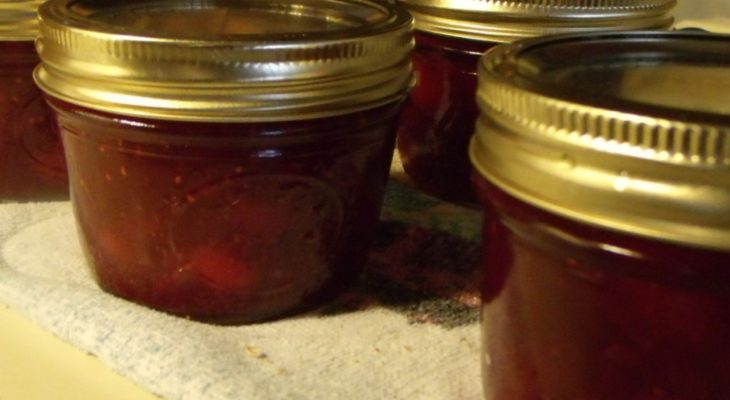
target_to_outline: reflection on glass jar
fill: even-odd
[[[477,204],[469,179],[471,168],[467,150],[477,116],[477,106],[475,101],[477,60],[482,53],[499,44],[522,38],[559,33],[665,28],[671,24],[670,11],[675,3],[671,0],[626,2],[622,0],[611,0],[600,2],[589,0],[567,0],[554,5],[546,5],[544,1],[523,0],[510,2],[475,0],[461,1],[401,0],[416,19],[416,47],[412,58],[418,81],[405,108],[398,132],[397,147],[405,171],[417,187],[427,193],[448,201],[464,204]]]
[[[160,18],[189,17],[199,12],[201,18],[228,19],[229,33],[196,32],[200,40],[208,40],[208,50],[178,41],[170,53],[165,36],[179,33],[135,22],[139,5],[96,10],[93,18],[75,13],[78,7],[97,7],[95,2],[71,2],[54,0],[40,10],[48,22],[41,25],[41,49],[56,47],[60,52],[40,52],[44,63],[36,75],[57,115],[68,161],[72,198],[85,253],[98,281],[104,290],[157,309],[201,320],[225,323],[253,322],[289,314],[321,304],[355,280],[366,259],[378,220],[393,151],[397,119],[410,82],[411,17],[375,2],[332,2],[325,0],[282,14],[282,4],[230,3],[182,10],[176,1],[161,2],[157,7],[177,7],[173,13],[161,13]],[[61,16],[92,25],[81,39],[88,46],[119,40],[112,35],[92,30],[94,18],[112,25],[121,21],[137,28],[148,41],[125,42],[130,49],[139,46],[157,57],[144,58],[144,52],[129,51],[136,64],[118,65],[132,77],[125,81],[112,74],[91,77],[99,84],[80,89],[65,84],[81,76],[72,63],[65,64],[52,57],[83,57],[53,39]],[[252,27],[240,21],[265,15],[294,22],[277,28],[276,34],[248,32]],[[342,26],[323,28],[319,22],[342,13]],[[382,63],[382,52],[391,53],[390,63]],[[119,64],[127,62],[109,53],[105,55]],[[159,69],[166,62],[182,68]],[[148,79],[160,86],[149,91]],[[229,6],[231,13],[213,12]],[[318,24],[307,24],[307,14]],[[125,16],[113,19],[106,13]]]
[[[485,396],[487,400],[562,399],[724,399],[730,391],[730,193],[730,113],[714,105],[730,102],[730,91],[716,89],[730,81],[730,39],[702,34],[666,34],[645,32],[536,39],[497,48],[481,60],[478,94],[481,114],[470,150],[475,170],[474,187],[484,205],[484,273],[482,316],[482,360]],[[674,89],[677,79],[713,86],[705,89],[707,109]],[[651,68],[671,79],[657,83]],[[656,83],[649,86],[642,75]]]
[[[38,1],[21,1],[0,5],[0,88],[0,159],[0,201],[27,201],[68,199],[68,191],[65,165],[60,137],[53,125],[51,111],[45,103],[42,93],[36,86],[32,76],[33,70],[40,61],[38,57],[32,40],[37,32],[35,21]]]

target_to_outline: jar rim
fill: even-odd
[[[409,56],[413,45],[411,16],[401,8],[375,0],[289,0],[261,1],[204,0],[194,3],[171,0],[138,0],[122,4],[91,0],[51,0],[40,8],[40,34],[36,45],[42,62],[34,75],[39,86],[50,95],[71,103],[107,112],[162,119],[213,121],[268,121],[317,118],[348,113],[379,106],[404,96],[412,80]]]
[[[730,101],[730,37],[694,32],[632,32],[558,36],[523,41],[497,47],[480,59],[477,99],[481,113],[470,148],[470,157],[477,172],[507,193],[539,208],[582,222],[652,238],[714,249],[730,250],[730,111],[726,106]],[[685,84],[692,80],[695,90]]]
[[[414,16],[417,30],[439,35],[475,40],[502,43],[520,39],[555,34],[582,33],[596,31],[639,30],[648,29],[662,29],[671,26],[673,22],[671,12],[676,4],[676,0],[607,0],[599,2],[592,0],[443,0],[398,0]]]
[[[43,0],[5,0],[0,3],[0,42],[5,41],[32,41],[38,33],[37,12],[38,7],[43,3]]]

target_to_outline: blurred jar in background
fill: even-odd
[[[643,32],[585,35],[528,40],[495,49],[480,60],[478,98],[481,116],[469,151],[476,170],[475,187],[485,207],[484,224],[484,274],[482,320],[484,397],[489,400],[563,399],[724,399],[730,392],[730,107],[730,38],[699,33],[657,33]]]
[[[479,56],[495,45],[523,38],[550,34],[641,29],[664,29],[672,24],[671,12],[675,0],[568,0],[557,2],[538,0],[495,1],[489,0],[400,0],[414,17],[416,24],[416,45],[413,60],[418,82],[406,106],[398,133],[397,148],[405,170],[416,186],[425,192],[445,200],[460,203],[475,204],[476,200],[469,179],[471,170],[467,150],[478,112],[474,99],[477,81],[476,67]]]
[[[63,151],[60,138],[53,126],[50,109],[45,102],[42,93],[33,82],[32,71],[40,63],[33,43],[38,31],[37,22],[37,8],[43,1],[5,1],[0,3],[0,202],[11,201],[55,200],[68,198],[68,188]]]

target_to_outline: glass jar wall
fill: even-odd
[[[484,260],[485,272],[482,315],[483,383],[486,399],[502,400],[546,398],[637,399],[722,399],[730,389],[730,354],[728,343],[730,330],[730,252],[674,245],[615,233],[550,215],[502,192],[481,178],[477,178],[476,190],[489,198],[497,218],[485,218],[485,239],[489,244]]]
[[[477,61],[484,52],[495,45],[494,43],[450,38],[416,31],[416,47],[412,58],[418,81],[411,94],[400,123],[397,148],[405,170],[412,181],[423,191],[440,198],[461,203],[469,203],[473,197],[471,183],[465,177],[470,177],[471,165],[465,154],[473,132],[478,110],[472,94],[476,92],[477,79],[476,72]]]
[[[368,111],[322,119],[281,123],[236,123],[222,124],[156,121],[100,113],[51,100],[57,111],[70,165],[71,187],[78,224],[85,237],[83,246],[101,286],[111,292],[158,309],[201,319],[222,321],[233,316],[261,319],[319,304],[356,279],[367,256],[369,239],[374,235],[392,155],[396,117],[402,103],[394,103]]]
[[[36,1],[20,1],[0,5],[0,88],[0,154],[0,201],[23,201],[56,200],[68,198],[68,188],[63,151],[58,133],[53,126],[51,112],[43,99],[42,92],[36,87],[32,76],[33,70],[40,61],[36,53],[33,40],[37,32],[36,17],[36,9],[40,2]]]

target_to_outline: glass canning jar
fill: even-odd
[[[484,204],[484,274],[482,317],[482,361],[485,396],[487,400],[568,399],[721,399],[730,394],[730,108],[730,38],[698,33],[655,33],[644,32],[566,36],[529,40],[499,47],[482,58],[479,67],[478,101],[481,113],[470,149],[475,188]]]
[[[53,200],[68,198],[68,187],[61,140],[51,121],[51,112],[44,100],[42,94],[33,81],[32,73],[39,61],[33,42],[37,32],[37,7],[43,2],[37,1],[13,1],[0,3],[0,154],[0,202],[12,201]]]
[[[467,148],[478,112],[474,99],[477,83],[476,68],[480,55],[496,45],[522,38],[561,33],[642,29],[661,29],[672,25],[671,13],[675,0],[568,0],[557,2],[546,2],[542,0],[458,0],[399,0],[413,14],[416,24],[416,47],[412,56],[417,83],[406,105],[398,132],[397,148],[407,174],[419,189],[442,199],[458,203],[472,204],[477,202],[469,180],[471,169]]]
[[[198,3],[168,0],[114,4],[88,0],[52,0],[42,7],[38,50],[43,62],[35,74],[56,113],[68,160],[72,200],[86,257],[101,287],[116,295],[169,313],[220,323],[239,323],[268,319],[318,305],[356,278],[364,263],[376,227],[393,150],[398,115],[411,82],[412,19],[405,11],[376,1],[344,0],[221,1]]]

